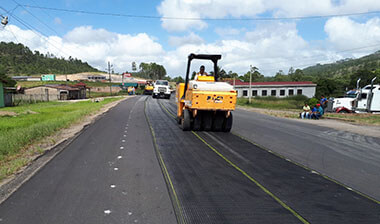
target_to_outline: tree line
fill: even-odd
[[[9,75],[23,75],[46,74],[52,73],[53,74],[68,74],[84,72],[98,72],[98,70],[89,65],[87,62],[83,62],[79,59],[73,58],[71,56],[67,59],[61,57],[59,58],[51,53],[42,54],[38,51],[33,52],[27,47],[22,44],[16,44],[12,42],[7,43],[5,42],[0,42],[0,71]]]

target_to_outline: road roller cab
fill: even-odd
[[[193,130],[197,131],[201,130],[208,131],[221,131],[230,132],[232,125],[232,112],[235,108],[237,95],[236,92],[230,84],[223,82],[218,82],[217,63],[221,58],[221,55],[189,54],[188,60],[185,83],[181,83],[177,85],[176,97],[177,105],[177,120],[184,131]],[[214,65],[214,71],[213,76],[197,76],[197,80],[189,80],[189,74],[192,59],[211,60]]]

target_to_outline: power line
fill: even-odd
[[[5,28],[4,29],[8,31],[7,28],[10,28],[9,29],[9,31],[13,36],[18,43],[20,43],[17,38],[16,36],[12,31],[10,26],[8,26]]]
[[[23,5],[26,7],[42,9],[56,11],[60,11],[74,13],[90,14],[94,15],[109,16],[125,17],[132,18],[156,19],[171,20],[194,20],[217,21],[263,21],[284,20],[288,20],[311,19],[315,19],[335,17],[353,16],[373,14],[380,14],[380,11],[357,12],[355,13],[334,14],[324,15],[309,16],[287,17],[269,17],[247,18],[208,18],[186,17],[176,17],[158,16],[146,15],[126,14],[120,13],[100,12],[80,10],[69,9],[57,8],[46,7],[34,5]]]
[[[44,22],[41,20],[36,16],[28,10],[23,6],[18,3],[17,1],[13,0],[12,1],[18,5],[16,6],[20,6],[27,12],[36,19],[42,24],[44,25],[52,31],[59,36],[59,34],[52,28]]]
[[[64,51],[53,44],[51,43],[47,36],[42,32],[26,22],[14,15],[13,14],[13,18],[14,18],[21,24],[28,29],[29,29],[34,33],[42,38],[46,40],[46,42],[50,44],[51,46],[55,48],[60,52],[64,53],[67,56],[72,56]],[[9,14],[9,12],[7,10],[0,6],[0,8],[4,11]]]

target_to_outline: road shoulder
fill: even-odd
[[[376,126],[359,124],[355,124],[335,119],[330,118],[326,119],[315,120],[292,118],[291,114],[290,116],[285,116],[279,114],[283,112],[282,111],[266,109],[256,108],[250,108],[239,106],[236,108],[243,110],[251,112],[258,113],[287,120],[298,122],[330,128],[341,131],[349,132],[366,136],[380,138],[380,126]],[[285,113],[294,114],[298,114],[298,112],[288,111]]]

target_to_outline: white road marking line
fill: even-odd
[[[110,214],[112,212],[109,210],[104,210],[105,215],[106,214]]]
[[[129,216],[133,214],[132,212],[128,212],[128,214]]]
[[[111,188],[115,188],[117,186],[113,185],[110,185]]]
[[[122,142],[125,142],[125,140],[122,140]]]
[[[121,159],[122,157],[123,156],[118,156],[117,159]]]
[[[317,174],[319,173],[313,170],[310,172],[313,174]]]
[[[113,169],[116,171],[119,169],[116,167]]]
[[[123,137],[126,137],[126,135],[123,135]]]
[[[124,149],[123,145],[122,147],[121,145],[120,149]]]

